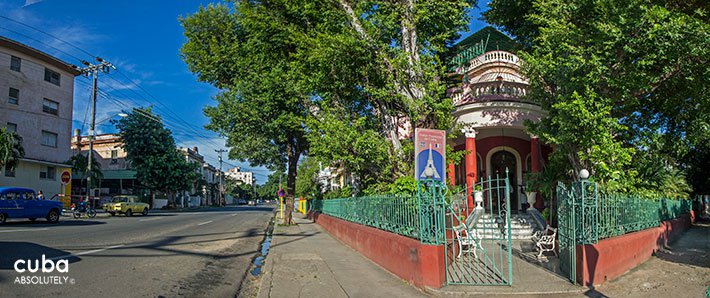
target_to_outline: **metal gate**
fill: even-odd
[[[558,208],[557,206],[559,236],[558,234],[559,248],[559,256],[560,268],[562,272],[568,275],[568,279],[573,283],[576,283],[576,252],[575,217],[575,212],[574,195],[569,192],[563,183],[558,182],[557,190]]]
[[[577,283],[576,252],[576,245],[594,243],[598,240],[596,228],[598,203],[598,189],[597,184],[582,180],[584,181],[573,182],[569,190],[564,184],[559,182],[556,190],[558,202],[557,210],[559,235],[559,248],[560,268],[564,273],[568,275],[568,279],[573,283]]]
[[[455,194],[447,195],[447,208],[445,216],[445,251],[446,279],[448,284],[483,285],[512,285],[512,257],[510,227],[510,193],[515,190],[510,186],[506,170],[506,177],[489,178],[474,185],[470,198],[467,191]]]

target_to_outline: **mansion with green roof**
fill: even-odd
[[[448,142],[456,151],[465,150],[469,152],[461,163],[448,165],[450,183],[456,185],[466,185],[469,190],[480,178],[497,175],[504,176],[507,168],[511,186],[511,210],[520,210],[525,201],[524,174],[542,171],[552,147],[541,144],[536,136],[528,134],[525,130],[524,120],[538,121],[547,113],[538,105],[521,99],[526,93],[529,85],[528,80],[520,74],[521,60],[516,54],[518,46],[511,38],[489,26],[480,30],[455,45],[455,55],[449,59],[451,75],[456,83],[448,87],[447,94],[453,101],[455,122],[465,127],[461,137]],[[545,205],[538,194],[536,200],[530,199],[528,203],[541,210]],[[473,204],[469,197],[469,205]]]

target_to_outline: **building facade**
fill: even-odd
[[[141,188],[140,184],[136,179],[136,171],[131,168],[130,162],[126,159],[127,154],[123,147],[123,143],[119,135],[115,134],[101,134],[95,136],[93,143],[93,158],[100,164],[103,177],[99,183],[99,196],[109,196],[123,194],[139,194]],[[88,136],[81,136],[79,130],[76,130],[72,141],[71,149],[73,155],[80,154],[87,156],[89,147],[89,140]],[[73,177],[72,187],[73,187],[72,193],[76,195],[86,195],[86,181],[84,176],[76,173]]]
[[[525,174],[542,171],[547,157],[551,151],[550,147],[540,143],[537,137],[526,132],[524,124],[526,120],[536,122],[547,114],[539,105],[522,99],[528,88],[528,80],[520,74],[521,61],[516,54],[516,45],[509,37],[491,27],[486,27],[463,40],[456,46],[457,54],[451,61],[453,75],[458,83],[448,89],[447,93],[453,100],[455,108],[454,115],[457,124],[464,128],[462,136],[448,143],[456,150],[467,150],[465,160],[458,164],[449,164],[448,168],[450,183],[454,185],[465,185],[469,193],[474,183],[485,177],[508,176],[511,186],[511,211],[520,209],[525,201],[541,210],[545,205],[539,195],[534,199],[525,197]]]
[[[348,171],[342,167],[332,167],[330,166],[325,168],[321,167],[316,178],[316,180],[320,186],[323,193],[331,191],[341,190],[346,187],[350,187],[355,190],[357,190],[359,185],[359,181],[358,177],[354,174]]]
[[[183,194],[183,196],[188,196],[192,198],[199,197],[200,205],[210,205],[218,203],[219,195],[219,170],[205,161],[203,156],[199,153],[198,147],[186,148],[181,147],[177,149],[185,158],[187,162],[191,162],[198,165],[196,171],[198,175],[198,180],[193,183],[191,190]]]
[[[235,167],[231,169],[230,169],[226,172],[225,173],[227,179],[230,179],[239,183],[241,183],[249,185],[253,185],[255,181],[254,180],[253,172],[249,172],[241,171],[241,167]]]
[[[72,66],[39,50],[0,36],[0,91],[4,95],[0,100],[0,124],[17,133],[23,138],[22,144],[26,154],[14,168],[5,167],[0,176],[0,185],[25,187],[43,191],[45,197],[50,198],[56,194],[70,194],[71,185],[62,185],[60,177],[61,173],[71,168],[67,163],[71,156],[70,148],[73,104],[74,78],[81,73]]]

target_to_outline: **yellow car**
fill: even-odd
[[[120,195],[112,198],[111,202],[103,205],[103,209],[107,212],[112,216],[114,216],[117,214],[124,214],[129,217],[136,213],[140,213],[147,216],[149,205],[140,201],[139,197],[135,196],[127,195]]]

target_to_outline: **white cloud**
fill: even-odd
[[[44,1],[42,0],[25,0],[25,4],[21,7],[25,7]]]
[[[80,64],[80,60],[93,60],[91,56],[83,51],[91,52],[91,48],[101,41],[106,40],[107,36],[96,32],[84,24],[80,23],[76,20],[65,20],[59,21],[54,19],[39,17],[28,7],[43,2],[38,0],[28,0],[21,6],[17,3],[0,3],[1,14],[13,21],[2,21],[4,29],[0,29],[0,33],[8,37],[36,48],[72,64]]]

